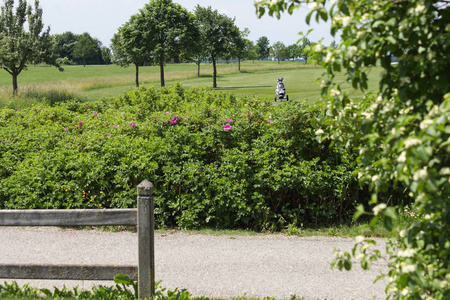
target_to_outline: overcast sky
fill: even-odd
[[[135,14],[150,0],[40,0],[40,4],[43,9],[43,20],[45,25],[51,27],[51,34],[57,34],[70,31],[76,34],[87,32],[93,37],[99,39],[105,46],[109,46],[111,39],[119,27],[129,20],[131,15]],[[235,24],[242,30],[247,27],[250,31],[249,40],[255,41],[262,36],[267,36],[271,44],[280,41],[287,45],[296,43],[300,37],[298,33],[302,31],[306,33],[309,29],[304,22],[308,10],[307,6],[300,8],[292,16],[285,13],[279,21],[275,17],[263,16],[260,20],[256,16],[252,0],[173,0],[190,11],[194,9],[197,4],[204,7],[209,6],[230,17],[235,17]],[[329,45],[333,40],[329,33],[329,25],[313,23],[314,30],[308,37],[315,42],[323,38],[324,45]],[[35,0],[28,0],[31,5]]]

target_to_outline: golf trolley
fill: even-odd
[[[286,101],[290,100],[289,99],[289,97],[286,93],[285,87],[283,81],[283,77],[281,77],[277,79],[276,95],[274,99],[276,101],[278,100],[276,99],[283,100],[286,96]]]

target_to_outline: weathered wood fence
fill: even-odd
[[[146,179],[137,186],[137,209],[66,209],[44,210],[0,210],[0,226],[93,226],[126,225],[137,225],[138,237],[138,266],[96,265],[70,265],[0,264],[0,278],[15,279],[47,279],[70,280],[113,280],[116,274],[125,274],[138,281],[138,295],[139,299],[151,297],[155,292],[154,255],[154,215],[153,184]]]

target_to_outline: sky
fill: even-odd
[[[111,40],[117,29],[129,20],[132,15],[137,13],[150,0],[40,0],[40,5],[43,10],[43,21],[46,27],[50,26],[52,34],[59,34],[68,31],[78,34],[88,32],[91,36],[100,40],[104,46],[110,46]],[[280,20],[266,15],[259,20],[256,15],[253,0],[173,0],[173,2],[180,4],[188,10],[193,11],[197,4],[204,7],[210,6],[219,12],[235,19],[235,24],[242,30],[247,27],[250,31],[248,38],[255,42],[262,36],[268,37],[270,44],[280,41],[287,46],[296,43],[301,37],[298,32],[306,32],[312,27],[306,27],[305,18],[308,11],[307,6],[297,9],[293,15],[283,14]],[[323,45],[328,45],[334,40],[329,33],[329,25],[323,23],[319,24],[311,22],[314,30],[308,37],[311,41],[316,42],[323,38]],[[34,4],[34,0],[29,0],[30,4]]]

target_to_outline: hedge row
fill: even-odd
[[[44,104],[21,110],[1,109],[0,114],[0,208],[120,208],[136,206],[136,186],[145,178],[155,184],[156,221],[159,227],[201,228],[242,228],[277,230],[289,224],[300,225],[332,223],[351,216],[356,203],[367,202],[368,193],[360,189],[355,173],[356,165],[353,155],[317,141],[310,121],[318,112],[309,105],[296,102],[285,102],[278,106],[250,97],[237,99],[231,94],[216,92],[208,88],[183,89],[179,84],[159,90],[149,87],[131,90],[119,97],[86,103],[72,101],[52,107]]]

